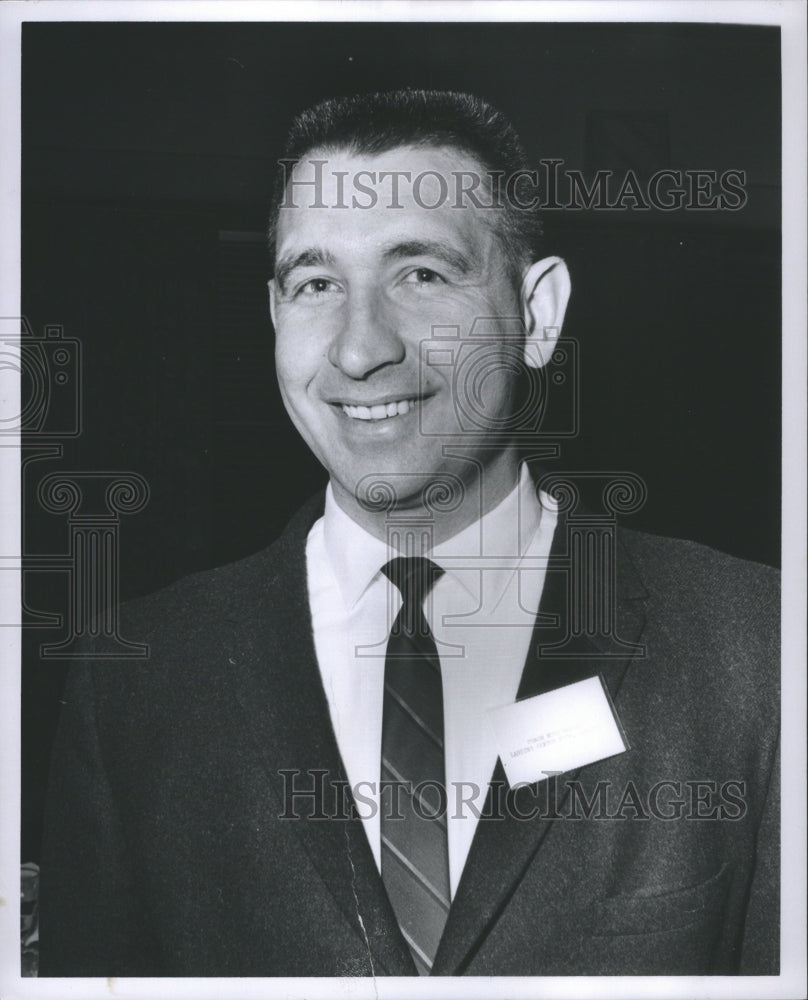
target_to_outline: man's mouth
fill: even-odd
[[[409,397],[399,400],[376,404],[371,406],[353,405],[344,403],[340,404],[341,410],[351,419],[370,421],[380,421],[406,415],[419,401],[417,397]]]

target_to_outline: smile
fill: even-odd
[[[406,415],[414,405],[418,402],[417,398],[412,397],[371,406],[340,404],[342,410],[349,418],[368,421],[377,421],[389,419],[394,417]]]

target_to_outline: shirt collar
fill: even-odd
[[[536,535],[541,521],[542,511],[534,483],[527,466],[523,463],[517,484],[498,505],[454,536],[435,546],[431,556],[473,596],[477,596],[481,569],[485,568],[488,587],[493,591],[502,590],[516,569],[516,563],[525,553]]]
[[[485,559],[486,572],[502,574],[502,588],[515,570],[514,560],[523,556],[536,534],[541,520],[542,508],[527,466],[523,463],[518,484],[498,505],[454,536],[434,547],[428,555],[472,594],[481,568],[480,559]],[[362,528],[345,513],[335,499],[330,483],[326,490],[323,531],[325,549],[346,608],[352,609],[381,569],[392,556],[387,544]],[[502,559],[501,568],[496,568],[496,559]]]
[[[390,558],[387,545],[361,527],[343,511],[335,499],[330,482],[327,487],[323,520],[323,527],[325,551],[338,584],[346,608],[352,609],[381,568]]]

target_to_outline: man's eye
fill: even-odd
[[[406,282],[419,285],[440,284],[445,284],[444,279],[438,274],[429,268],[423,267],[419,267],[408,274],[405,280]]]
[[[311,297],[321,295],[333,291],[335,287],[334,283],[328,279],[322,278],[314,278],[301,285],[296,294],[298,296],[304,296]]]

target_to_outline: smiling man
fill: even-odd
[[[543,338],[560,330],[570,288],[566,265],[556,257],[531,262],[529,246],[509,248],[504,206],[488,214],[470,202],[448,197],[447,176],[485,175],[485,167],[475,155],[464,150],[407,145],[405,141],[376,155],[331,148],[312,149],[288,181],[290,207],[281,207],[275,233],[276,277],[270,284],[270,306],[277,336],[276,359],[281,390],[288,412],[310,448],[328,470],[335,501],[351,519],[383,540],[386,536],[388,512],[369,509],[360,486],[368,478],[395,474],[401,486],[396,504],[418,504],[424,481],[448,471],[457,474],[465,486],[461,502],[434,525],[439,538],[450,537],[502,500],[516,485],[518,464],[516,440],[500,434],[501,446],[494,449],[479,425],[467,435],[460,421],[472,385],[455,373],[474,366],[474,352],[485,351],[485,374],[481,397],[472,403],[493,436],[513,418],[518,394],[519,369],[512,363],[515,345],[523,365],[540,365],[553,343]],[[338,211],[346,179],[361,174],[368,178],[423,178],[416,188],[399,184],[396,198],[380,189],[371,204]],[[464,337],[452,366],[424,366],[421,346],[435,329],[457,328]],[[503,332],[481,344],[466,337],[478,318],[503,318]],[[447,456],[446,443],[465,436],[469,441],[462,460]],[[525,322],[516,344],[504,325],[516,316]]]
[[[527,165],[519,141],[502,114],[468,94],[407,91],[326,102],[298,116],[288,139],[269,230],[275,270],[269,288],[280,389],[290,418],[328,473],[328,488],[301,510],[275,545],[239,563],[191,578],[122,610],[125,633],[150,643],[146,666],[87,661],[71,674],[54,762],[42,883],[42,973],[46,975],[524,975],[773,973],[778,964],[777,591],[773,572],[696,545],[615,529],[565,501],[525,456],[546,396],[540,374],[556,351],[571,286],[565,263],[543,251],[541,229],[526,193]]]

